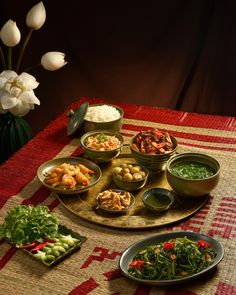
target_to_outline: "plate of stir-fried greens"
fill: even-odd
[[[212,238],[203,234],[199,234],[191,232],[172,232],[148,237],[133,244],[124,251],[119,261],[119,266],[123,274],[127,277],[141,283],[153,285],[168,285],[180,283],[197,277],[215,267],[222,260],[224,253],[223,247],[219,242]]]

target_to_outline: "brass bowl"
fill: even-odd
[[[107,104],[94,104],[89,107],[92,107],[106,105],[110,106],[114,108],[120,113],[120,117],[118,119],[110,121],[104,122],[99,122],[93,121],[86,119],[84,119],[81,129],[82,129],[84,134],[85,133],[95,130],[108,130],[116,132],[119,132],[121,129],[123,121],[124,112],[122,108],[115,105]]]
[[[97,209],[99,209],[106,213],[118,215],[123,214],[125,214],[134,206],[135,202],[135,198],[132,193],[129,193],[131,198],[131,200],[130,205],[125,208],[126,209],[117,210],[108,208],[102,205],[100,201],[100,193],[99,193],[96,198],[96,201]],[[119,193],[123,193],[127,192],[125,190],[117,189],[113,189],[110,191]]]
[[[144,191],[141,197],[143,204],[150,210],[156,212],[163,212],[169,209],[174,202],[174,195],[168,190],[164,188],[152,188]]]
[[[115,158],[119,155],[124,142],[122,135],[114,131],[104,130],[94,130],[96,131],[92,131],[88,132],[81,137],[80,142],[82,146],[87,157],[93,161],[98,162],[108,162]],[[95,136],[99,134],[103,134],[117,137],[120,141],[120,145],[116,148],[115,149],[102,151],[89,148],[86,146],[86,142],[89,136]]]
[[[144,167],[142,167],[138,164],[130,163],[125,163],[121,164],[120,164],[114,167],[112,171],[113,179],[113,180],[118,187],[125,190],[130,191],[134,191],[140,189],[145,186],[146,183],[148,179],[149,173],[149,171]],[[141,170],[145,173],[145,176],[141,178],[142,179],[127,181],[129,180],[120,179],[118,178],[116,173],[115,172],[116,168],[119,167],[123,166],[124,164],[128,165],[136,166],[140,166]]]
[[[143,153],[140,152],[135,150],[132,146],[133,143],[137,135],[135,135],[135,136],[131,138],[130,145],[130,147],[131,153],[134,159],[142,166],[146,168],[151,172],[149,173],[154,173],[162,171],[166,170],[166,166],[168,159],[176,153],[177,145],[177,141],[174,137],[170,135],[173,145],[173,149],[163,154],[159,154],[151,155]]]
[[[172,156],[167,163],[167,179],[170,185],[176,193],[183,196],[187,196],[196,197],[206,195],[210,193],[217,185],[219,181],[220,173],[220,165],[218,161],[214,158],[208,155],[199,153],[182,153]],[[181,177],[174,175],[172,171],[172,167],[178,163],[183,162],[188,162],[190,161],[195,162],[209,166],[214,172],[212,176],[206,178],[200,179],[189,179]]]

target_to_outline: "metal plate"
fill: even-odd
[[[70,235],[74,238],[78,239],[80,241],[74,246],[73,246],[70,248],[64,253],[63,253],[58,257],[54,260],[48,263],[48,262],[37,259],[34,256],[29,250],[23,249],[26,253],[38,261],[41,262],[47,266],[51,267],[63,260],[71,254],[76,251],[79,251],[83,242],[87,240],[87,238],[73,231],[62,225],[59,225],[58,229],[58,233],[61,234],[66,235]]]
[[[43,164],[38,168],[37,172],[37,176],[40,182],[46,187],[51,190],[55,192],[62,193],[67,195],[71,194],[75,195],[76,193],[80,193],[86,191],[93,186],[98,182],[100,178],[102,173],[101,170],[98,165],[93,162],[86,159],[74,157],[66,157],[64,158],[56,158],[48,161]],[[49,185],[44,182],[45,178],[45,176],[48,172],[64,163],[67,163],[72,165],[76,165],[80,164],[84,165],[95,172],[94,174],[91,174],[91,178],[89,181],[89,185],[84,187],[85,186],[79,186],[72,189],[68,189],[64,190],[58,187],[54,187]]]
[[[172,233],[167,233],[148,237],[142,240],[135,243],[127,248],[123,253],[119,261],[119,266],[122,273],[127,277],[139,283],[160,286],[165,286],[182,283],[198,277],[198,276],[202,275],[207,272],[213,268],[223,259],[224,253],[224,248],[219,242],[212,238],[208,236],[201,234],[190,232],[170,232]],[[215,258],[213,263],[206,268],[199,272],[182,278],[177,279],[163,280],[147,280],[138,278],[131,275],[128,271],[129,265],[135,255],[141,250],[151,245],[155,245],[168,240],[178,238],[180,237],[186,237],[193,241],[197,242],[199,240],[203,240],[211,244],[211,246],[217,254]]]
[[[175,195],[175,201],[168,211],[161,213],[152,212],[145,207],[144,206],[141,199],[142,192],[148,188],[157,187],[162,187],[171,190],[166,178],[166,174],[165,171],[156,174],[152,174],[149,179],[144,188],[132,193],[135,197],[135,204],[125,215],[119,216],[114,216],[96,209],[96,197],[99,192],[111,188],[117,188],[112,177],[112,168],[117,165],[128,162],[131,163],[136,163],[134,159],[128,154],[120,154],[119,157],[108,163],[99,164],[102,171],[102,176],[97,184],[91,188],[86,192],[71,196],[67,195],[57,194],[58,197],[62,204],[71,212],[84,219],[98,224],[105,225],[110,227],[126,229],[136,229],[149,228],[167,225],[184,219],[190,216],[200,209],[208,200],[208,196],[206,196],[195,198],[186,198]]]

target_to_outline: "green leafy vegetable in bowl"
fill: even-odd
[[[181,238],[175,238],[155,245],[151,245],[141,250],[138,254],[134,256],[129,266],[128,272],[135,277],[147,280],[166,280],[179,279],[199,272],[206,268],[213,263],[217,254],[208,242],[202,240],[194,241],[186,237]]]
[[[46,237],[54,237],[58,234],[58,230],[59,220],[54,214],[50,213],[48,207],[46,206],[33,207],[33,206],[18,205],[9,211],[2,225],[0,225],[0,239],[6,239],[11,243],[17,245],[25,245],[35,241],[39,241]]]

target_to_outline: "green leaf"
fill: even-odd
[[[46,236],[50,237],[54,237],[58,234],[58,230],[59,220],[55,215],[50,213],[47,206],[32,207],[32,206],[19,205],[14,208],[10,210],[5,218],[3,225],[0,225],[0,238],[3,239],[4,238],[14,244],[24,245],[29,243],[40,239]]]

